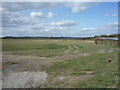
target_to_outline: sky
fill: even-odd
[[[0,8],[0,13],[2,13],[2,37],[7,36],[36,36],[55,37],[62,37],[60,36],[67,37],[92,37],[98,35],[103,35],[108,34],[106,35],[114,34],[118,33],[118,3],[116,2],[3,2],[2,4],[2,8]]]

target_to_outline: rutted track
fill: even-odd
[[[63,61],[69,59],[77,58],[81,56],[86,56],[89,54],[83,53],[84,54],[77,53],[79,50],[77,46],[73,45],[68,45],[68,49],[61,55],[49,57],[42,57],[28,56],[12,55],[11,53],[7,53],[7,55],[4,51],[3,56],[3,62],[8,63],[9,63],[8,65],[4,65],[3,68],[3,87],[7,87],[10,88],[14,87],[23,88],[30,87],[30,88],[33,87],[37,87],[44,84],[46,81],[47,83],[47,76],[46,72],[42,71],[41,72],[41,67],[48,67],[54,63],[57,62]],[[37,81],[34,81],[37,79],[32,76],[34,75],[38,76],[36,77],[38,78],[42,81],[41,82]],[[16,62],[18,63],[10,64],[14,62]],[[22,83],[20,83],[15,81],[19,81]],[[35,84],[31,86],[31,83],[33,84]],[[27,77],[29,78],[26,78]],[[26,85],[23,85],[24,84]]]
[[[68,44],[68,49],[64,51],[64,54],[74,54],[81,53],[78,51],[80,51],[79,47],[75,44],[70,44],[69,46]]]
[[[70,44],[69,46],[68,44],[68,49],[66,50],[60,55],[48,57],[43,57],[27,56],[14,55],[10,54],[13,52],[10,52],[10,53],[6,55],[4,51],[3,56],[3,61],[8,62],[10,63],[4,67],[3,68],[3,82],[4,87],[7,87],[11,88],[13,87],[22,88],[31,87],[29,88],[36,87],[44,85],[45,82],[47,82],[47,77],[49,77],[46,72],[42,71],[42,69],[41,68],[45,66],[46,67],[48,67],[52,65],[53,63],[58,62],[59,62],[70,59],[78,58],[82,56],[87,56],[91,54],[92,53],[81,53],[80,51],[80,47],[79,49],[78,45],[74,44]],[[96,53],[103,53],[106,51],[99,51]],[[39,79],[37,81],[36,78],[34,78],[33,79],[34,75]],[[18,63],[11,64],[11,62],[16,62]],[[30,86],[32,82],[33,86],[30,87]],[[77,77],[74,77],[74,78],[76,81]],[[10,76],[11,76],[13,75],[13,76],[11,79]],[[71,81],[74,81],[74,80],[71,79]],[[19,81],[18,83],[15,81]],[[41,82],[38,81],[41,80]],[[88,77],[87,75],[86,77]],[[68,76],[67,78],[69,78]],[[27,77],[29,78],[26,78]],[[7,78],[9,79],[6,79]],[[11,83],[8,83],[9,82]],[[20,82],[22,83],[19,83]],[[26,85],[23,85],[24,84]]]

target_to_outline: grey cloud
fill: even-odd
[[[3,30],[6,28],[12,28],[19,27],[23,25],[23,26],[26,25],[30,25],[38,23],[37,22],[37,20],[34,20],[29,17],[20,17],[20,13],[18,12],[13,12],[3,11],[2,14],[2,26]]]
[[[3,12],[2,13],[2,27],[7,27],[5,28],[10,27],[15,27],[16,25],[14,24],[17,24],[12,22],[14,21],[10,21],[12,20],[10,19],[17,18],[19,17],[19,13],[17,12],[13,12],[13,13],[5,11]]]
[[[31,12],[30,15],[32,18],[48,18],[49,19],[54,17],[56,15],[54,13],[50,12],[49,11],[48,15],[43,14],[45,13],[39,12]]]
[[[3,23],[5,21],[7,21],[12,18],[16,18],[19,17],[19,13],[17,12],[13,12],[3,11],[2,14],[2,19]]]
[[[43,13],[41,12],[31,12],[30,14],[32,18],[44,18],[45,17]]]
[[[36,9],[41,10],[42,9],[46,9],[59,6],[64,5],[64,3],[60,3],[50,2],[3,2],[3,6],[2,4],[4,10],[9,11],[18,11],[32,9]]]
[[[119,14],[116,13],[112,13],[114,14],[105,14],[105,16],[117,16]]]
[[[110,23],[102,24],[104,25],[97,28],[95,28],[94,29],[95,30],[90,30],[91,29],[93,29],[93,28],[88,28],[87,27],[85,32],[85,30],[77,30],[73,32],[71,29],[72,28],[64,27],[60,27],[62,26],[56,27],[50,27],[52,26],[46,27],[42,27],[38,25],[34,26],[34,29],[28,28],[28,30],[22,30],[22,28],[18,28],[17,31],[15,27],[14,30],[4,30],[3,33],[5,35],[11,35],[15,36],[14,35],[18,36],[22,35],[21,36],[27,35],[32,36],[38,36],[36,35],[41,36],[92,36],[96,35],[109,34],[117,33],[118,31],[117,27],[118,23],[117,22],[114,22]],[[43,22],[41,25],[43,24],[44,26]],[[87,29],[89,29],[89,30],[88,31]],[[69,31],[66,31],[67,30]]]
[[[111,22],[113,23],[108,23],[103,26],[112,27],[118,27],[119,26],[118,22]]]
[[[49,26],[48,27],[42,26],[38,26],[40,25],[29,28],[32,30],[36,30],[35,31],[37,30],[42,31],[57,31],[70,30],[72,28],[70,27],[64,27],[58,26],[60,27],[53,26],[55,27]]]
[[[36,2],[3,2],[3,6],[2,4],[4,10],[9,11],[14,11],[12,12],[17,11],[32,9],[36,9],[40,10],[45,9],[49,9],[55,7],[62,7],[60,6],[71,8],[71,11],[77,13],[75,12],[80,12],[88,9],[92,7],[93,6],[97,5],[99,3],[93,2],[38,2],[40,3]]]
[[[53,18],[55,16],[54,13],[50,12],[49,12],[47,17],[49,18]]]
[[[83,28],[78,32],[74,33],[77,35],[85,35],[92,36],[99,35],[110,34],[114,34],[118,33],[118,22],[112,22],[110,23],[106,23],[99,27],[95,28]]]
[[[64,6],[62,7],[68,7],[72,9],[73,12],[75,10],[73,10],[74,8],[78,9],[77,12],[84,11],[79,9],[83,7],[88,7],[85,9],[87,9],[95,5],[95,3],[81,3],[81,2],[77,4],[75,3],[65,2],[67,3],[63,2],[3,2],[2,5],[2,27],[6,28],[9,27],[18,27],[22,25],[34,24],[35,22],[29,19],[29,20],[24,19],[26,18],[20,18],[19,15],[20,17],[19,11],[26,10],[34,10],[32,9],[40,10],[53,8],[58,7]],[[77,25],[76,23],[71,21],[72,22],[68,21],[64,21],[62,22],[58,22],[57,21],[56,26],[68,27]],[[55,15],[53,13],[49,12],[47,16],[45,16],[41,13],[37,14],[36,13],[32,14],[33,17],[44,18],[42,17],[47,18],[51,18]],[[11,20],[12,19],[14,20]]]
[[[84,11],[90,8],[99,4],[98,2],[83,2],[77,3],[79,2],[74,2],[72,3],[68,3],[66,6],[71,8],[73,13],[76,13]]]
[[[32,26],[31,29],[31,30],[35,30],[48,31],[56,31],[69,30],[74,26],[78,24],[74,21],[70,20],[66,20],[64,21],[55,22],[53,23],[54,22],[50,23],[40,23]]]
[[[43,27],[33,27],[29,29],[34,30],[39,30],[42,31],[40,30],[44,31],[46,29]]]
[[[86,31],[97,30],[97,28],[83,28],[80,30]]]
[[[48,27],[44,29],[46,30],[44,31],[62,31],[67,30],[71,30],[71,27]]]
[[[76,26],[78,24],[74,21],[70,20],[63,20],[65,21],[56,22],[52,22],[51,25],[54,26],[58,26],[69,27]]]
[[[2,23],[2,27],[6,28],[9,27],[14,27],[12,28],[17,27],[18,27],[22,25],[24,26],[25,25],[31,24],[31,22],[29,18],[10,18],[5,20],[3,19]]]

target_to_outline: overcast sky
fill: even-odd
[[[104,34],[113,34],[118,33],[118,3],[116,2],[70,2],[24,2],[8,2],[10,3],[5,2],[3,3],[2,4],[2,8],[0,8],[0,12],[2,12],[2,36],[51,36],[68,36],[80,36],[78,37],[92,36]]]

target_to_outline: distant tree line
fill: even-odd
[[[2,37],[2,39],[72,39],[81,40],[79,39],[83,40],[92,39],[95,37],[62,37],[64,36],[58,37],[40,37],[42,36],[36,37],[32,37],[28,36],[18,37],[8,36],[4,36],[6,37]]]
[[[94,36],[95,38],[98,37],[109,37],[116,38],[120,38],[120,34],[113,34],[111,35],[104,35]]]
[[[47,37],[39,36],[35,37],[25,36],[20,37],[8,36],[2,37],[2,39],[70,39],[83,40],[95,40],[96,38],[105,37],[119,38],[120,38],[120,34],[114,34],[110,35],[102,35],[91,37],[62,37],[64,36],[58,37]]]

